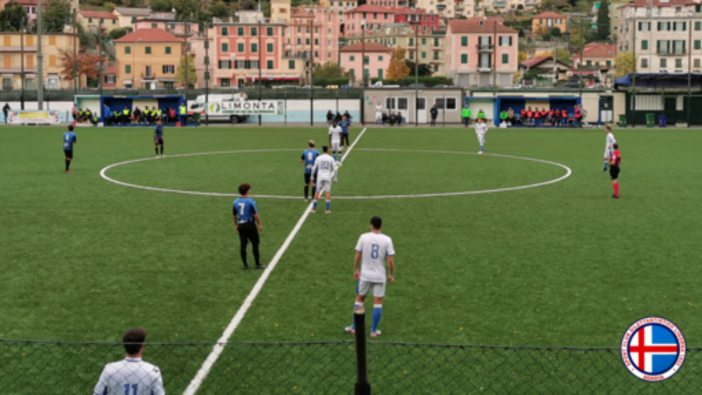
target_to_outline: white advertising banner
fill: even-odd
[[[22,124],[60,124],[60,112],[57,110],[10,110],[8,117],[8,123],[17,125]]]

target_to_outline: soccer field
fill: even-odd
[[[614,129],[622,153],[621,198],[614,201],[609,173],[602,173],[605,130],[492,129],[487,133],[486,152],[503,156],[480,155],[473,129],[384,129],[369,127],[346,159],[333,189],[331,215],[310,214],[229,341],[234,342],[267,342],[352,340],[342,329],[351,323],[354,293],[353,260],[355,243],[374,215],[384,218],[384,232],[393,238],[396,251],[396,282],[388,285],[382,321],[382,341],[480,345],[617,347],[626,328],[640,317],[656,315],[672,320],[684,332],[689,348],[702,344],[700,238],[702,175],[699,156],[702,134],[695,130]],[[71,174],[63,174],[62,128],[4,127],[0,129],[0,224],[0,338],[11,339],[118,342],[127,328],[141,325],[149,331],[148,342],[214,342],[220,337],[263,271],[241,271],[238,240],[232,221],[232,197],[191,195],[132,188],[110,183],[100,176],[101,169],[112,164],[154,156],[152,129],[78,129]],[[253,195],[299,196],[299,199],[256,198],[263,225],[261,250],[263,264],[269,263],[308,206],[303,200],[303,167],[298,161],[310,138],[320,147],[327,137],[326,128],[199,128],[165,129],[166,158],[129,163],[109,169],[105,175],[121,182],[158,188],[234,195],[240,182],[251,182]],[[568,170],[557,165],[513,157],[555,162],[572,170],[571,176],[553,184],[498,192],[435,197],[405,196],[505,189],[547,182],[564,177]],[[354,125],[350,140],[356,139],[362,128]],[[211,155],[177,156],[181,154],[217,152]]]

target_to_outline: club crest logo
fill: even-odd
[[[219,104],[213,103],[211,104],[210,105],[210,112],[213,113],[219,113],[221,109],[221,107]]]
[[[658,317],[646,317],[635,322],[626,331],[622,339],[620,350],[623,362],[629,371],[641,380],[652,382],[662,381],[671,377],[680,370],[686,355],[686,343],[683,335],[679,328],[669,320]]]

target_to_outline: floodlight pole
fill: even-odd
[[[20,23],[21,49],[21,97],[20,95],[21,103],[21,109],[24,110],[25,108],[24,98],[25,84],[24,55],[24,32],[26,20],[22,18]]]
[[[582,93],[583,81],[582,76],[583,70],[582,72],[583,60],[583,44],[583,20],[581,16],[580,21],[580,61],[578,69],[579,69],[579,91],[580,101],[582,104]]]
[[[98,27],[98,44],[100,61],[99,64],[99,95],[102,96],[103,94],[103,61],[102,40],[101,36],[102,24],[102,20],[101,18]]]
[[[37,77],[38,81],[37,88],[37,104],[39,110],[43,110],[43,64],[42,41],[43,19],[42,2],[44,1],[39,0],[37,3]]]
[[[205,64],[206,68],[205,79],[206,86],[205,115],[205,122],[208,127],[209,123],[208,120],[209,102],[209,59],[209,39],[208,35],[209,27],[209,22],[205,26],[205,37],[206,39],[204,43],[205,49]]]
[[[692,62],[691,58],[692,46],[690,45],[687,50],[688,50],[688,81],[687,104],[687,123],[689,128],[691,120],[691,62]],[[693,21],[691,20],[689,21],[688,32],[689,36],[688,43],[692,44],[691,35],[693,25]]]
[[[415,26],[415,52],[416,56],[415,63],[415,127],[418,127],[418,72],[419,60],[418,41],[419,25],[417,20],[415,19],[414,28]],[[417,18],[416,13],[415,18]]]
[[[259,89],[259,110],[258,123],[260,127],[262,123],[262,116],[260,112],[260,105],[262,97],[262,60],[261,56],[262,52],[261,43],[261,22],[262,14],[259,14],[258,27],[258,31],[257,33],[259,38],[258,43],[259,65],[258,63],[259,73],[258,85]],[[260,10],[260,2],[259,4],[259,12]]]

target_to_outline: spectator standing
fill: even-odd
[[[5,124],[9,123],[8,122],[8,114],[10,110],[10,107],[8,103],[6,103],[2,110],[4,114]]]
[[[127,354],[124,360],[107,364],[104,369],[94,390],[95,395],[129,394],[140,395],[166,395],[160,369],[156,366],[142,360],[142,354],[145,347],[145,340],[147,333],[143,328],[132,328],[123,335],[123,345]]]
[[[436,126],[436,120],[438,116],[438,111],[436,103],[430,110],[431,120],[431,126],[434,127]]]
[[[326,115],[327,122],[330,127],[333,121],[334,117],[334,116],[333,112],[330,109]]]
[[[462,110],[462,116],[464,124],[464,127],[468,127],[469,122],[471,115],[471,111],[467,104],[465,104],[463,109]]]

